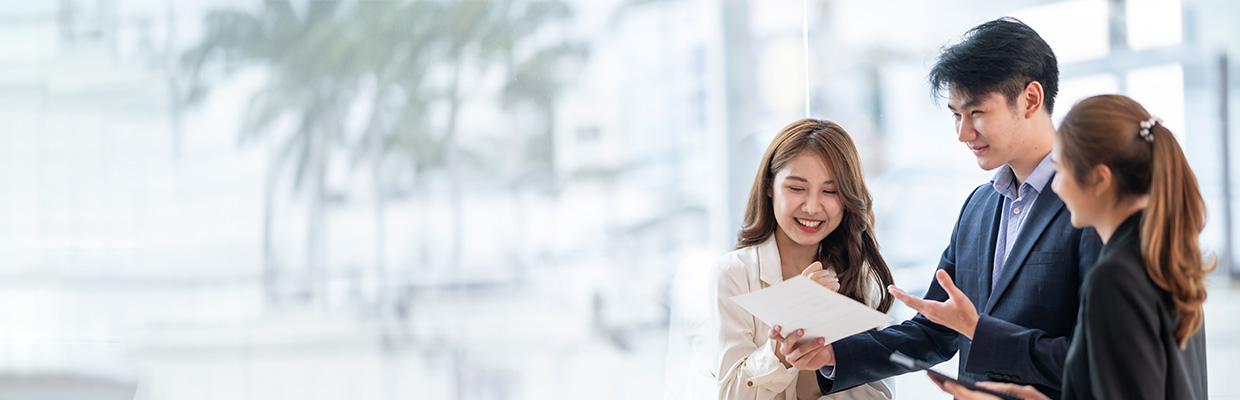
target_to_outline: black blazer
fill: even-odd
[[[996,282],[992,282],[993,263],[1003,198],[988,182],[975,189],[963,206],[949,244],[941,256],[938,268],[946,271],[977,308],[980,318],[972,340],[932,321],[919,314],[901,324],[844,338],[832,344],[836,360],[834,380],[826,379],[820,371],[817,378],[824,393],[836,392],[865,383],[909,372],[887,360],[893,350],[936,364],[949,359],[960,351],[959,375],[978,380],[994,380],[1031,385],[1057,398],[1063,374],[1063,364],[1075,324],[1081,283],[1089,267],[1095,263],[1101,243],[1093,229],[1076,229],[1071,225],[1069,213],[1048,182],[1041,190]],[[932,277],[925,299],[944,301],[948,296]]]
[[[1068,352],[1064,373],[1063,399],[1207,399],[1205,327],[1190,337],[1186,350],[1179,348],[1174,335],[1177,312],[1170,293],[1156,286],[1146,271],[1140,253],[1140,229],[1142,212],[1138,212],[1124,221],[1101,251],[1098,262],[1087,276],[1082,289],[1082,301],[1073,341]]]

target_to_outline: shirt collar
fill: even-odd
[[[1005,164],[1001,166],[992,179],[991,182],[996,191],[1008,198],[1015,199],[1020,198],[1019,188],[1015,187],[1015,177],[1014,172],[1009,165]],[[1040,193],[1054,175],[1054,169],[1049,152],[1039,163],[1021,186],[1029,185],[1036,192]]]
[[[1040,162],[1035,169],[1026,180],[1026,184],[1030,185],[1035,190],[1039,192],[1039,193],[1044,190],[1049,182],[1053,177],[1055,173],[1054,167],[1049,152]]]

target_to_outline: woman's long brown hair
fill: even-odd
[[[1161,123],[1150,128],[1152,143],[1140,135],[1140,123],[1150,119],[1151,115],[1136,101],[1121,95],[1099,95],[1082,100],[1066,115],[1057,133],[1061,148],[1056,150],[1073,168],[1074,176],[1083,183],[1094,166],[1102,164],[1109,167],[1114,175],[1119,199],[1124,200],[1148,194],[1149,198],[1141,226],[1141,252],[1146,271],[1154,283],[1171,294],[1178,312],[1175,335],[1180,346],[1185,347],[1189,337],[1200,329],[1203,323],[1203,304],[1207,296],[1204,279],[1216,266],[1216,259],[1205,259],[1199,248],[1198,239],[1206,221],[1206,208],[1195,177],[1174,135]]]
[[[893,280],[890,270],[879,252],[874,233],[874,216],[871,197],[865,185],[863,172],[857,150],[850,136],[837,123],[812,119],[802,119],[789,124],[778,133],[764,154],[749,195],[743,226],[739,233],[736,249],[758,245],[771,236],[778,227],[774,214],[771,194],[775,174],[784,168],[791,159],[806,152],[819,157],[834,175],[838,195],[844,208],[843,220],[819,245],[818,260],[826,266],[834,266],[841,285],[839,293],[866,304],[870,294],[865,291],[865,280],[869,280],[879,289],[878,310],[887,313],[894,300],[885,289]]]

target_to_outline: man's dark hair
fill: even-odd
[[[959,90],[973,98],[995,92],[1005,95],[1010,105],[1015,103],[1016,96],[1031,82],[1038,81],[1043,88],[1044,95],[1043,100],[1047,113],[1051,115],[1058,88],[1058,69],[1056,57],[1049,45],[1032,28],[1015,18],[1005,17],[978,25],[965,33],[962,42],[944,48],[929,75],[930,83],[935,94],[941,96],[947,90]]]

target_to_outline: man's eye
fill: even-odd
[[[789,187],[789,190],[796,192],[800,192],[805,190],[804,189],[799,187]]]

